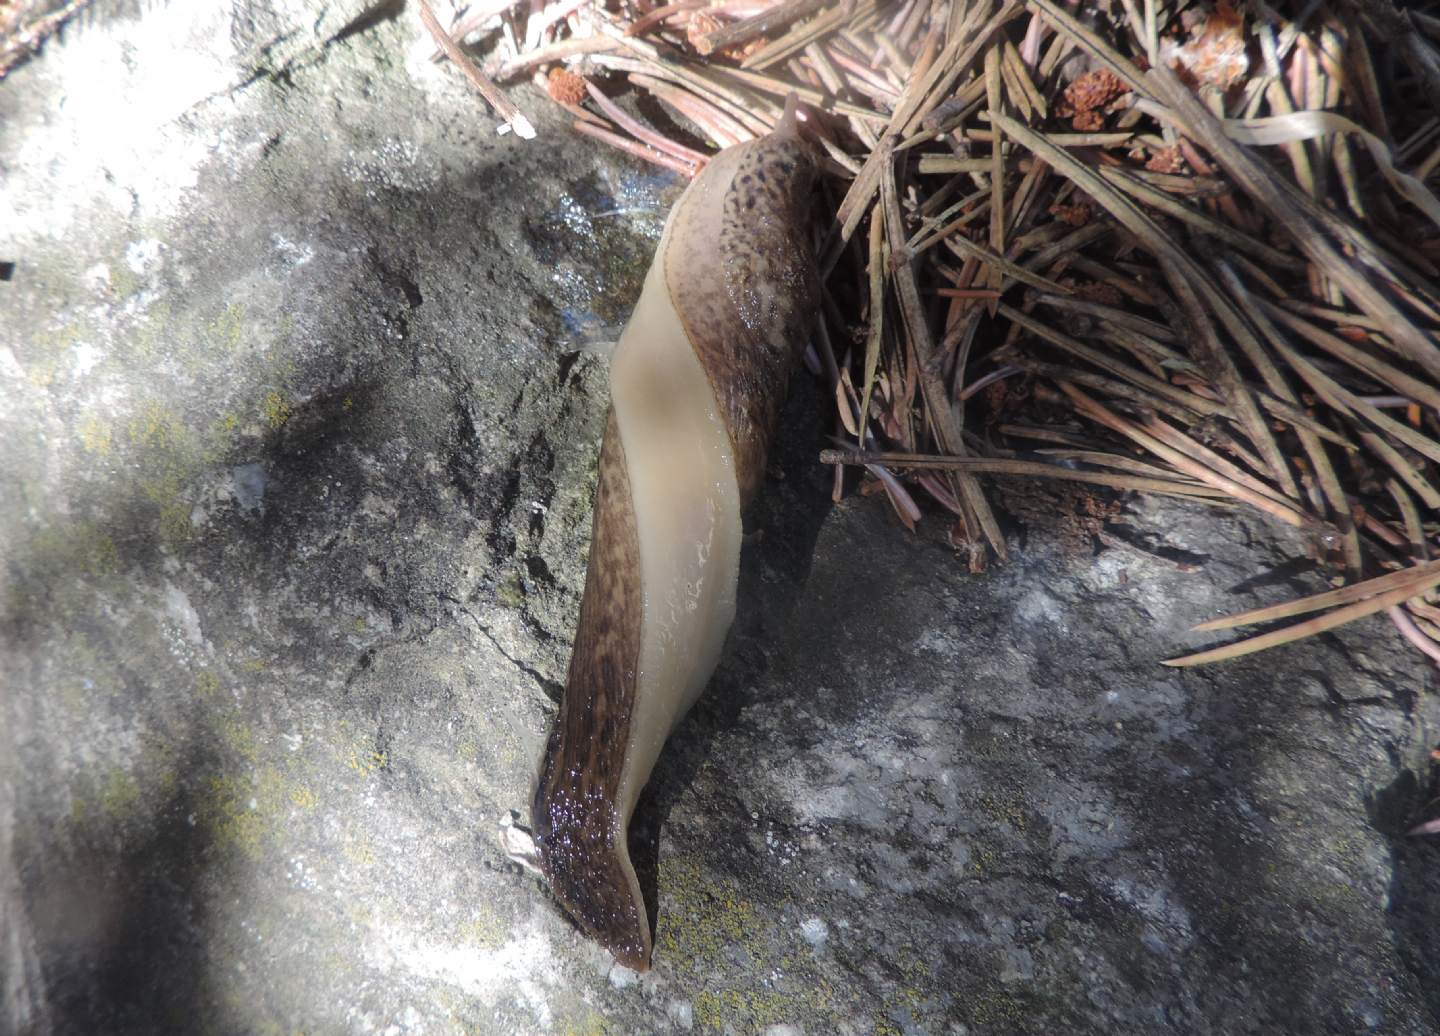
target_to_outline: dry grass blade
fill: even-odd
[[[757,14],[729,26],[715,30],[700,37],[696,42],[696,50],[702,55],[740,44],[767,33],[773,29],[808,15],[822,7],[825,0],[786,0]]]
[[[1107,44],[1101,36],[1084,25],[1055,0],[1026,0],[1026,6],[1043,14],[1055,27],[1060,34],[1073,41],[1140,94],[1148,94],[1140,69],[1133,63],[1123,57]]]
[[[1262,300],[1256,300],[1269,317],[1295,331],[1312,344],[1390,387],[1396,392],[1433,409],[1440,409],[1440,389],[1408,374],[1356,347],[1339,337],[1315,327],[1292,312]]]
[[[1175,200],[1164,192],[1146,185],[1138,177],[1116,168],[1102,166],[1097,170],[1105,179],[1141,202],[1194,227],[1276,268],[1302,272],[1307,267],[1303,260],[1279,250],[1200,211]]]
[[[1217,19],[1210,0],[840,0],[748,0],[723,4],[665,0],[486,0],[477,13],[513,7],[500,24],[506,71],[562,62],[591,77],[609,121],[579,129],[688,176],[709,154],[647,111],[642,121],[614,88],[617,72],[722,148],[768,133],[791,92],[808,106],[806,134],[817,146],[834,221],[819,249],[825,311],[808,361],[834,392],[836,440],[859,447],[834,464],[834,498],[843,495],[845,464],[865,465],[864,493],[884,491],[906,528],[915,526],[927,495],[976,569],[1006,548],[978,479],[1016,473],[1248,507],[1305,530],[1318,557],[1359,579],[1376,557],[1425,557],[1440,520],[1440,210],[1428,180],[1440,169],[1440,95],[1425,97],[1424,83],[1440,80],[1440,20],[1366,16],[1344,21],[1311,1],[1300,15],[1276,4]],[[1411,644],[1440,658],[1440,617],[1396,606],[1389,618]],[[577,119],[600,119],[575,105],[576,73],[553,70],[544,85]],[[1027,439],[1062,444],[1052,463],[1015,457]]]
[[[946,235],[940,242],[963,257],[976,259],[1002,277],[1006,276],[1039,290],[1064,295],[1071,291],[1066,286],[1037,274],[1007,259],[1002,255],[961,235]]]
[[[26,3],[0,3],[0,79],[29,55],[38,51],[44,41],[54,34],[72,17],[91,4],[93,0],[69,0],[57,9],[31,18],[37,7]]]
[[[653,149],[598,126],[585,122],[576,122],[573,129],[584,135],[593,137],[639,158],[687,177],[694,176],[695,166],[665,153]]]
[[[708,161],[706,156],[667,138],[627,113],[612,101],[592,83],[587,80],[585,84],[589,96],[614,123],[629,132],[638,139],[653,148],[692,166],[694,175]]]
[[[1404,603],[1408,599],[1440,583],[1440,566],[1426,572],[1424,579],[1413,579],[1398,588],[1370,596],[1329,613],[1285,628],[1220,647],[1165,661],[1166,666],[1183,667],[1231,659],[1303,639]],[[1367,585],[1362,583],[1345,589],[1354,590]],[[1315,609],[1305,607],[1301,612]]]
[[[500,117],[505,125],[515,132],[516,136],[527,140],[535,138],[535,130],[531,122],[479,68],[442,27],[436,18],[428,0],[417,0],[422,22],[449,59],[477,89]]]
[[[879,360],[884,328],[884,273],[888,266],[889,252],[885,236],[883,210],[878,208],[872,211],[869,236],[869,328],[866,341],[859,422],[860,426],[859,443],[864,446],[864,427],[870,413],[870,402]]]
[[[1041,477],[1106,486],[1127,491],[1156,492],[1203,499],[1223,498],[1224,494],[1209,488],[1184,481],[1078,470],[1039,462],[996,458],[950,457],[932,455],[844,450],[825,450],[820,453],[820,463],[859,466],[880,463],[900,467],[1005,475]]]
[[[907,339],[913,352],[926,407],[941,445],[950,454],[961,457],[965,452],[963,435],[957,415],[951,406],[948,392],[934,365],[934,342],[925,316],[911,263],[904,261],[892,265],[891,278],[895,288]],[[967,473],[956,476],[961,497],[975,519],[980,531],[998,556],[1004,560],[1008,555],[1003,534],[978,483]],[[885,209],[884,222],[892,253],[898,257],[904,252],[904,231],[892,161],[887,163],[881,169],[881,202]]]
[[[1145,76],[1152,90],[1170,109],[1166,117],[1173,117],[1187,135],[1203,144],[1239,185],[1260,202],[1315,263],[1367,314],[1378,321],[1403,355],[1423,368],[1433,377],[1440,379],[1440,351],[1433,338],[1422,333],[1350,262],[1338,254],[1302,208],[1273,182],[1270,173],[1242,148],[1229,139],[1217,120],[1201,106],[1174,74],[1165,69],[1151,69]]]
[[[1298,492],[1288,464],[1264,419],[1254,398],[1208,316],[1193,285],[1196,281],[1189,272],[1163,256],[1161,262],[1176,298],[1188,318],[1192,335],[1192,348],[1197,360],[1232,409],[1239,424],[1254,447],[1258,450],[1284,495],[1297,498]]]
[[[999,314],[1047,341],[1119,377],[1198,414],[1217,414],[1226,412],[1227,408],[1221,404],[1176,387],[1170,383],[1133,369],[1105,354],[1053,329],[1015,308],[1002,303],[998,308]]]
[[[1063,392],[1075,402],[1079,411],[1132,440],[1168,462],[1179,470],[1291,525],[1302,527],[1312,524],[1312,520],[1292,506],[1273,499],[1216,472],[1163,442],[1115,414],[1068,383],[1062,382],[1060,386]]]

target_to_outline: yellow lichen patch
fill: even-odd
[[[211,670],[205,669],[196,674],[193,689],[195,696],[204,700],[209,700],[218,695],[221,687],[219,677]]]
[[[268,826],[266,818],[261,814],[259,799],[249,781],[232,775],[213,776],[203,784],[196,812],[197,817],[220,848],[234,850],[251,857],[258,855]]]
[[[565,1036],[610,1036],[617,1031],[604,1017],[594,1010],[588,1010],[582,1019],[571,1021],[566,1021],[562,1030]]]
[[[28,561],[35,575],[42,579],[52,573],[77,574],[92,578],[100,578],[117,573],[119,566],[119,552],[113,540],[96,523],[84,521],[53,523],[37,530],[30,541]]]
[[[700,991],[693,1000],[695,1018],[701,1027],[750,1031],[803,1018],[819,1026],[817,1031],[829,1031],[839,1024],[843,1009],[834,991],[820,977],[807,955],[779,953],[787,938],[771,919],[784,905],[773,902],[757,907],[731,878],[711,876],[695,858],[662,859],[659,878],[662,897],[656,940],[656,959]],[[736,951],[748,959],[742,969],[735,966]]]
[[[470,944],[474,944],[486,949],[493,949],[505,943],[508,936],[508,925],[493,913],[485,912],[479,917],[463,925],[460,934],[461,941]]]
[[[99,417],[92,415],[81,420],[78,429],[78,435],[85,450],[102,458],[110,455],[112,444],[112,432],[110,426]]]
[[[203,333],[205,340],[204,345],[213,352],[216,348],[232,351],[240,345],[242,340],[245,314],[244,307],[238,303],[231,303],[214,319],[204,326]]]
[[[273,767],[263,767],[257,772],[255,784],[256,799],[262,809],[267,815],[276,817],[285,815],[288,811],[287,804],[293,804],[295,796],[304,786],[293,783],[279,770]]]
[[[265,421],[274,430],[280,429],[289,419],[293,413],[293,405],[287,398],[278,391],[272,390],[266,394],[261,404],[261,411]]]
[[[310,1030],[292,1028],[287,1024],[266,1018],[259,1023],[256,1031],[259,1036],[309,1036]],[[255,1005],[246,1003],[242,1009],[248,1010],[252,1015],[255,1009]]]
[[[107,263],[108,277],[110,289],[116,298],[122,301],[139,292],[144,285],[143,279],[132,269],[124,256],[120,256],[115,260]]]
[[[694,1000],[694,1019],[703,1026],[718,1029],[738,1020],[744,1020],[747,1030],[759,1030],[803,1017],[814,1020],[815,1015],[801,1013],[808,1009],[808,1005],[801,1005],[798,998],[785,995],[775,990],[761,988],[757,989],[729,989],[718,992],[704,990]]]
[[[124,769],[116,768],[107,775],[101,784],[95,796],[95,806],[101,815],[110,819],[119,819],[129,814],[140,800],[140,790],[134,778]]]
[[[347,760],[347,766],[361,776],[367,778],[377,771],[385,768],[389,763],[388,753],[384,751],[372,750],[367,752],[362,749],[352,749]]]
[[[163,542],[173,548],[183,546],[193,535],[193,524],[191,520],[192,507],[183,501],[175,501],[162,506],[160,514],[160,537]]]
[[[981,795],[977,803],[981,811],[992,820],[1009,824],[1013,828],[1019,831],[1025,830],[1028,825],[1028,811],[1022,797],[1017,793],[1002,791],[993,793],[989,792]]]
[[[525,604],[525,595],[519,571],[511,570],[504,578],[497,587],[496,591],[498,599],[507,607],[513,609],[520,609]]]
[[[234,413],[226,413],[210,423],[204,434],[204,446],[201,456],[204,464],[213,465],[222,462],[230,453],[237,432],[240,426],[240,417]]]
[[[65,632],[62,640],[54,649],[52,658],[56,667],[56,683],[59,704],[76,720],[82,720],[96,708],[96,703],[114,694],[120,685],[115,669],[113,656],[106,646],[97,647],[82,630],[72,629]]]
[[[32,339],[31,350],[20,358],[28,380],[37,387],[46,387],[54,381],[64,365],[66,353],[80,340],[81,328],[77,323],[69,322],[58,328],[37,333]]]
[[[173,548],[183,546],[191,537],[193,530],[190,518],[192,505],[185,495],[186,485],[198,475],[203,467],[203,452],[197,437],[178,413],[153,400],[142,408],[128,424],[128,439],[137,453],[138,470],[137,487],[159,510],[159,531],[162,541]]]
[[[886,995],[883,1005],[883,1015],[887,1018],[907,1014],[916,1021],[920,1021],[923,1004],[935,997],[933,975],[928,963],[908,946],[891,956],[890,964],[901,972],[898,981],[893,989]],[[876,1024],[890,1025],[888,1020]]]
[[[253,731],[239,721],[231,719],[222,719],[217,726],[217,732],[221,739],[229,748],[248,762],[253,763],[257,761],[259,752]]]
[[[145,449],[174,453],[189,439],[188,431],[179,415],[159,402],[150,401],[129,421],[129,437],[134,444]]]
[[[739,893],[738,886],[729,879],[713,879],[704,873],[699,863],[689,857],[662,861],[660,872],[660,887],[676,900],[675,909],[661,910],[656,940],[658,948],[673,960],[691,965],[721,960],[728,945],[751,942],[758,933],[758,924],[753,905]]]
[[[965,999],[965,1008],[970,1020],[979,1027],[991,1031],[1023,1031],[1026,1023],[1033,1020],[1025,1002],[1011,993],[1001,990],[990,989],[981,991]]]
[[[290,789],[289,796],[291,803],[298,808],[304,810],[310,810],[316,806],[318,799],[313,790],[307,785],[298,785]]]
[[[295,799],[311,794],[306,786],[291,782],[280,770],[268,766],[257,769],[252,776],[230,773],[212,777],[201,786],[197,816],[205,825],[217,843],[253,857],[258,855],[296,805]]]
[[[129,339],[130,351],[137,359],[148,360],[160,354],[169,352],[173,333],[171,326],[172,309],[167,301],[160,300],[152,303],[145,312],[145,321],[135,328]]]
[[[983,877],[994,871],[997,861],[996,853],[988,847],[980,846],[974,849],[971,862],[971,869],[977,877]]]
[[[350,863],[363,867],[369,867],[375,865],[377,858],[376,853],[368,840],[362,835],[343,843],[341,847],[342,854]]]

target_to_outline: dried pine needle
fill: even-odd
[[[1321,552],[1354,580],[1379,558],[1410,558],[1416,566],[1314,599],[1335,612],[1251,640],[1174,660],[1175,665],[1229,658],[1384,610],[1405,639],[1440,660],[1440,624],[1403,606],[1433,571],[1424,560],[1440,520],[1440,209],[1425,180],[1440,166],[1440,92],[1411,89],[1440,75],[1430,38],[1386,38],[1368,19],[1288,21],[1278,8],[1226,28],[1253,62],[1188,64],[1185,83],[1168,66],[1198,54],[1206,20],[1159,0],[956,0],[952,3],[794,0],[749,0],[743,5],[535,0],[524,37],[490,66],[497,79],[563,66],[595,80],[575,128],[687,176],[720,147],[767,133],[789,93],[799,98],[828,175],[817,236],[827,293],[812,369],[825,371],[836,397],[836,421],[862,449],[826,452],[839,498],[845,465],[867,469],[907,527],[923,519],[925,497],[963,531],[972,568],[1006,548],[980,479],[1020,474],[1248,507],[1313,533]],[[626,102],[625,89],[658,100],[679,127]],[[1049,462],[1013,456],[1035,441],[1059,444]],[[1236,622],[1289,617],[1271,610]]]

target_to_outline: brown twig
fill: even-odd
[[[449,59],[477,89],[502,120],[503,124],[515,132],[516,136],[526,140],[534,138],[536,134],[532,123],[479,68],[442,27],[434,15],[428,0],[417,0],[422,22]]]

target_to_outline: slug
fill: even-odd
[[[627,829],[638,799],[668,736],[703,691],[717,663],[735,612],[742,510],[758,490],[790,374],[808,340],[818,296],[818,278],[809,229],[816,161],[799,131],[793,96],[779,125],[767,136],[720,151],[688,186],[670,214],[635,308],[614,352],[610,374],[611,404],[601,450],[588,569],[564,696],[546,746],[531,808],[538,866],[557,900],[583,931],[633,970],[648,969],[653,945],[646,909],[628,851]]]

